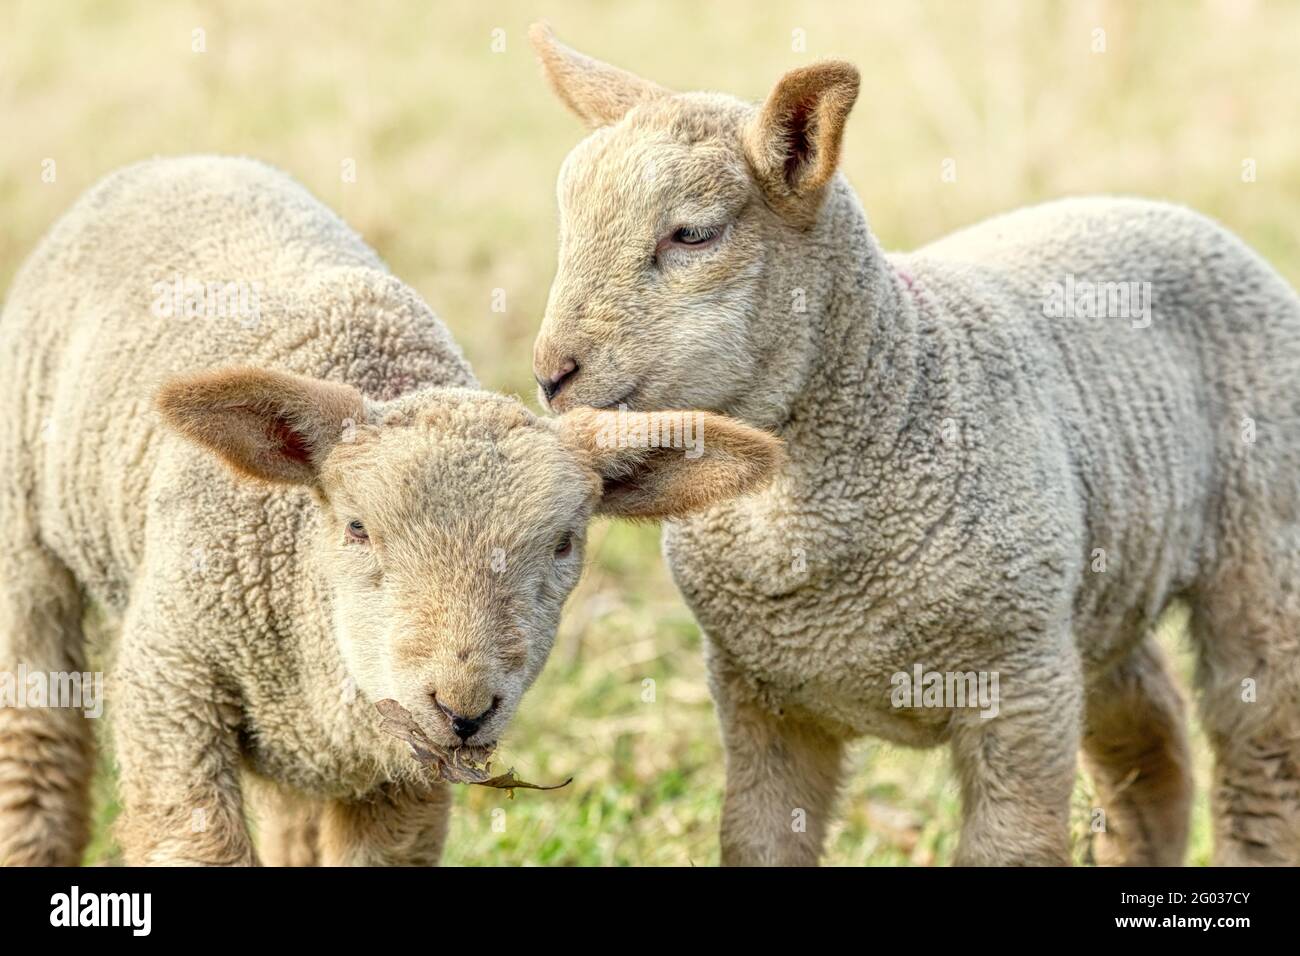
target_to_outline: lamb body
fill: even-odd
[[[1108,668],[1221,551],[1223,488],[1247,481],[1261,494],[1293,463],[1283,438],[1297,409],[1292,383],[1280,378],[1247,393],[1256,349],[1300,368],[1288,288],[1243,246],[1205,218],[1176,207],[1134,200],[1069,200],[1012,213],[907,255],[885,255],[852,225],[862,214],[841,182],[828,199],[828,232],[837,239],[819,251],[818,271],[854,279],[850,289],[808,289],[825,313],[815,365],[779,424],[792,452],[787,468],[766,493],[670,528],[664,537],[673,568],[707,630],[743,618],[749,624],[729,654],[757,687],[773,685],[788,704],[809,707],[857,732],[920,745],[941,742],[952,731],[950,714],[896,709],[885,691],[890,677],[916,660],[940,671],[988,670],[1006,634],[1068,616],[1085,671]],[[1044,286],[1066,273],[1114,281],[1133,275],[1152,276],[1153,329],[1134,328],[1124,317],[1052,321],[1043,317]],[[1250,269],[1253,292],[1214,273],[1226,255],[1228,269]],[[1268,435],[1263,453],[1240,437],[1247,417]],[[772,281],[789,288],[809,276],[801,267]],[[1250,351],[1222,347],[1249,334]]]
[[[567,104],[595,130],[567,159],[560,174],[561,261],[535,351],[536,372],[552,407],[689,405],[723,411],[780,433],[788,460],[766,492],[669,526],[663,544],[675,579],[703,628],[728,761],[721,852],[725,863],[813,863],[821,851],[848,740],[867,733],[904,745],[950,744],[964,799],[959,863],[1059,863],[1069,860],[1068,817],[1077,750],[1082,747],[1108,816],[1097,853],[1104,862],[1178,863],[1185,845],[1191,784],[1180,697],[1151,639],[1152,626],[1171,601],[1186,600],[1199,652],[1202,711],[1215,752],[1216,858],[1227,863],[1300,861],[1300,600],[1297,596],[1300,429],[1300,301],[1270,266],[1213,221],[1182,208],[1140,200],[1080,198],[997,216],[909,254],[885,255],[837,164],[844,121],[858,92],[855,69],[826,62],[787,74],[761,109],[719,94],[675,93],[566,49],[540,28],[533,35],[549,78]],[[935,673],[997,673],[1001,700],[995,718],[955,705],[898,707],[894,679],[918,666]],[[1052,289],[1070,282],[1149,282],[1150,319],[1048,317]]]
[[[0,506],[0,668],[84,671],[83,612],[101,608],[115,633],[107,691],[123,807],[119,835],[128,863],[252,863],[256,858],[244,821],[244,779],[266,805],[264,862],[312,862],[317,847],[329,863],[429,864],[440,858],[449,796],[400,743],[381,731],[375,701],[396,698],[439,746],[491,748],[547,657],[564,600],[579,578],[586,523],[592,514],[679,514],[745,488],[771,472],[777,444],[753,429],[703,417],[728,460],[596,447],[604,417],[586,411],[561,422],[538,419],[512,399],[483,392],[443,325],[346,225],[289,178],[255,161],[200,157],[139,163],[107,177],[58,222],[14,279],[0,324],[5,415],[0,450],[7,466]],[[90,723],[76,710],[0,708],[0,863],[76,863],[87,837],[87,786],[93,764]],[[176,313],[175,289],[244,288],[211,315]],[[638,502],[619,502],[607,472],[634,477],[647,492]],[[702,471],[690,496],[674,489]]]

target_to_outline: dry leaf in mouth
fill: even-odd
[[[572,776],[559,784],[547,786],[530,783],[519,779],[512,768],[502,775],[490,776],[490,760],[494,751],[481,747],[446,748],[430,740],[411,715],[400,703],[392,699],[382,699],[375,704],[383,719],[380,724],[381,730],[407,743],[415,759],[435,772],[439,779],[447,782],[477,785],[506,790],[511,799],[515,789],[553,790],[567,786],[572,780]]]

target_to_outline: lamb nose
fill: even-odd
[[[467,740],[476,733],[480,726],[480,720],[476,719],[465,718],[458,715],[451,715],[451,727],[454,733],[463,740]]]
[[[548,401],[552,399],[557,395],[564,385],[578,371],[578,366],[575,360],[569,359],[562,364],[559,370],[548,378],[541,375],[537,375],[537,381]]]
[[[474,735],[486,720],[496,712],[501,701],[500,696],[494,696],[490,706],[476,717],[467,717],[457,713],[439,700],[436,691],[431,694],[433,700],[450,724],[452,731],[464,741]]]

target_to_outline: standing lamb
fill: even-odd
[[[1078,199],[1025,209],[976,225],[910,254],[884,254],[837,165],[845,121],[858,93],[858,73],[849,63],[823,62],[786,73],[760,109],[721,94],[675,93],[567,49],[540,25],[532,33],[551,85],[593,132],[568,156],[560,175],[560,262],[535,350],[535,370],[550,407],[705,407],[778,432],[787,444],[787,462],[762,496],[717,506],[665,531],[665,550],[676,580],[706,633],[710,672],[728,759],[721,852],[724,863],[812,864],[820,855],[849,739],[869,734],[908,746],[950,745],[963,798],[958,864],[1068,863],[1068,810],[1080,747],[1103,800],[1106,824],[1098,858],[1108,862],[1178,864],[1186,847],[1191,781],[1181,698],[1151,636],[1157,617],[1176,599],[1190,605],[1202,715],[1216,759],[1212,801],[1219,863],[1300,864],[1300,300],[1270,266],[1217,224],[1183,208],[1140,200]],[[993,706],[967,707],[956,691],[978,685],[998,690]]]
[[[708,415],[696,416],[687,450],[611,443],[616,414],[583,411],[559,421],[539,420],[512,399],[481,392],[443,325],[346,225],[289,178],[252,160],[189,158],[141,163],[108,176],[58,223],[16,277],[0,322],[0,380],[7,412],[0,427],[0,676],[83,672],[83,610],[96,604],[116,631],[108,690],[123,807],[119,836],[129,864],[248,864],[256,859],[244,819],[241,777],[262,782],[276,807],[262,849],[309,863],[314,853],[294,841],[294,820],[319,822],[322,859],[327,863],[426,864],[438,861],[447,821],[448,793],[381,729],[374,702],[393,697],[444,747],[491,748],[549,654],[562,604],[579,577],[586,523],[594,512],[646,518],[679,514],[752,487],[773,471],[778,443],[760,431]],[[93,767],[91,722],[79,709],[0,707],[0,864],[78,863],[87,837],[87,786]]]

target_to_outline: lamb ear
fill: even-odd
[[[165,422],[186,437],[208,448],[240,474],[270,482],[316,485],[321,464],[348,427],[364,420],[364,398],[351,386],[271,370],[248,368],[213,370],[175,378],[163,385],[155,400]]]
[[[581,408],[560,417],[561,434],[583,454],[602,479],[603,496],[595,511],[600,514],[639,519],[680,518],[722,501],[760,489],[773,477],[782,459],[782,444],[776,436],[724,416],[699,411],[633,412]]]
[[[809,225],[820,207],[822,192],[837,168],[845,123],[859,92],[858,69],[844,61],[824,61],[786,73],[778,82],[758,114],[744,130],[744,141],[749,160],[761,185],[774,207],[801,225]]]
[[[591,129],[616,123],[633,107],[640,103],[669,94],[668,90],[616,67],[586,56],[560,43],[547,23],[538,22],[529,27],[529,37],[540,59],[549,84],[560,99]]]

